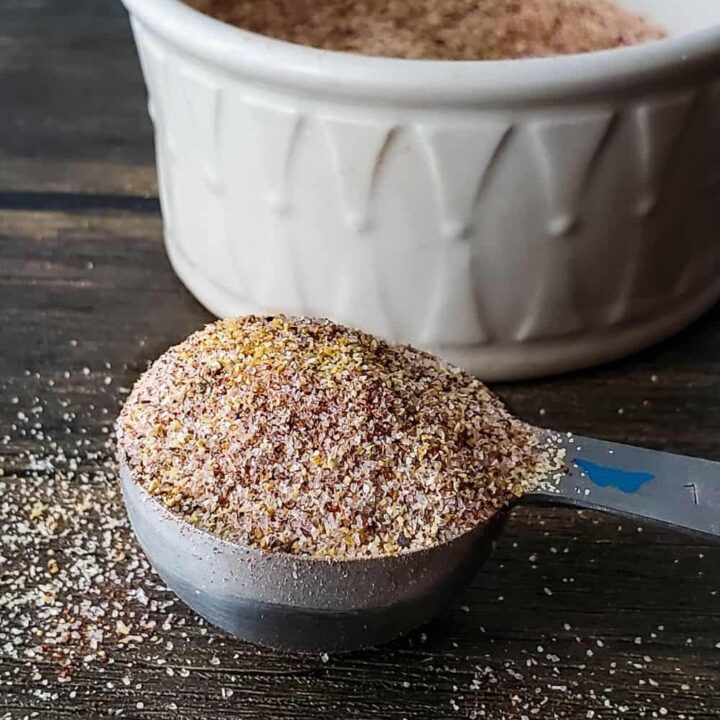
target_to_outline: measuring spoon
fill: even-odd
[[[448,542],[430,548],[394,556],[363,559],[328,559],[269,552],[223,540],[195,527],[167,509],[135,482],[126,466],[120,472],[125,502],[135,534],[154,568],[171,590],[203,618],[246,641],[285,650],[315,652],[343,652],[384,643],[429,620],[469,583],[488,556],[506,518],[505,509],[486,522]],[[580,437],[560,436],[560,443],[566,448],[567,472],[559,479],[517,501],[576,506],[651,522],[715,539],[720,535],[720,463]]]

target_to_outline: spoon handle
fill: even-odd
[[[720,463],[696,458],[640,448],[583,437],[562,438],[566,451],[567,474],[557,481],[555,489],[540,489],[527,495],[523,501],[588,508],[655,523],[707,536],[720,537]]]

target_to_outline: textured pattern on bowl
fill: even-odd
[[[527,376],[568,369],[624,354],[669,334],[699,314],[720,295],[720,202],[720,56],[702,32],[650,46],[588,56],[523,62],[545,85],[513,80],[522,73],[518,63],[485,63],[500,68],[495,88],[478,63],[421,63],[354,57],[344,85],[338,54],[291,46],[229,28],[169,0],[128,0],[154,119],[166,242],[173,266],[192,292],[218,316],[249,312],[323,315],[394,339],[428,347],[489,379]],[[222,44],[211,51],[188,45],[182,33],[196,22],[201,30],[249,52],[234,58]],[[284,53],[312,60],[317,67],[301,68],[283,80]],[[409,87],[405,77],[391,77],[402,65],[428,77],[428,86]],[[679,41],[697,52],[674,61]]]

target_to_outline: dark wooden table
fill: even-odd
[[[462,598],[433,623],[382,649],[340,657],[288,656],[248,646],[202,625],[179,603],[172,611],[184,622],[162,631],[163,611],[157,610],[158,629],[152,653],[134,647],[113,651],[109,661],[80,663],[68,679],[48,657],[34,662],[15,657],[0,644],[0,718],[93,718],[119,715],[130,718],[526,718],[717,718],[720,714],[720,596],[720,548],[676,534],[597,515],[564,510],[516,510],[492,558]],[[150,359],[210,319],[173,276],[163,249],[145,93],[124,12],[115,0],[2,0],[0,8],[0,467],[5,469],[4,497],[0,495],[0,594],[8,603],[8,562],[2,539],[17,531],[6,500],[34,473],[46,438],[66,434],[101,452],[123,393]],[[610,366],[555,379],[496,387],[515,412],[530,421],[614,440],[720,459],[720,313],[717,309],[687,331],[656,348]],[[29,412],[42,404],[41,435],[18,423],[18,412]],[[25,629],[0,618],[0,629],[21,636]]]

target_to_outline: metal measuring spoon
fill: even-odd
[[[120,468],[124,498],[133,527],[142,548],[163,580],[185,603],[210,622],[243,639],[283,650],[341,652],[381,644],[429,620],[472,579],[488,555],[508,513],[504,510],[485,523],[451,541],[426,549],[394,556],[364,559],[326,559],[269,552],[222,540],[187,523],[155,500],[133,479],[128,468]],[[551,487],[531,492],[518,501],[578,506],[652,522],[715,538],[720,535],[720,463],[579,437],[562,437],[569,471]]]

